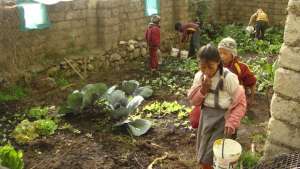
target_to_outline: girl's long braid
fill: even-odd
[[[224,87],[224,70],[223,65],[224,67],[222,60],[218,66],[219,72],[221,77],[220,88],[222,91]]]

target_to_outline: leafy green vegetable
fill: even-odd
[[[83,98],[81,108],[82,109],[92,104],[93,102],[94,101],[102,96],[107,90],[107,86],[103,83],[98,83],[96,84],[89,84],[84,87],[81,92],[83,96]]]
[[[110,105],[111,105],[112,109],[116,109],[121,106],[126,107],[128,103],[128,100],[125,94],[126,93],[120,90],[115,90],[113,91],[109,94],[105,94],[104,98],[107,100]]]
[[[12,134],[12,136],[16,139],[17,143],[22,144],[28,143],[29,142],[33,140],[39,136],[36,131],[36,129],[32,122],[31,122],[26,119],[27,120],[24,120],[20,123],[17,125]]]
[[[153,92],[152,88],[150,87],[152,86],[143,86],[145,87],[140,87],[135,90],[133,94],[135,96],[139,95],[146,99],[152,96]]]
[[[42,136],[47,136],[53,134],[54,134],[54,133],[58,126],[57,125],[53,120],[49,120],[45,119],[47,120],[38,120],[34,122],[34,125],[38,134]]]
[[[253,53],[266,55],[273,54],[278,54],[281,46],[283,42],[283,32],[284,34],[283,28],[275,27],[271,27],[266,30],[265,36],[265,40],[256,40],[250,37],[250,36],[245,30],[246,27],[232,24],[230,25],[219,25],[203,24],[201,31],[201,44],[204,45],[208,43],[212,42],[216,45],[224,38],[229,36],[236,40],[238,48],[238,53],[241,55],[248,53]]]
[[[135,80],[131,80],[127,81],[123,81],[121,86],[121,90],[123,90],[127,95],[131,95],[139,86],[139,82]]]
[[[269,63],[267,58],[266,57],[262,57],[257,59],[248,60],[247,63],[252,71],[253,71],[257,78],[258,84],[258,91],[260,92],[265,91],[273,86],[274,79],[275,75],[275,72],[278,66],[277,65],[277,61],[276,61],[273,63]]]
[[[94,101],[101,97],[107,90],[107,86],[103,83],[99,83],[95,84],[89,84],[84,87],[81,91],[77,90],[76,90],[71,94],[68,96],[67,101],[67,106],[63,109],[66,113],[70,112],[70,110],[74,113],[79,112],[88,106],[89,106],[94,103]]]
[[[28,115],[30,117],[36,119],[46,118],[48,114],[49,109],[48,108],[48,107],[41,108],[40,106],[38,107],[33,107],[29,110]]]
[[[151,114],[155,116],[156,115],[160,116],[164,116],[172,114],[177,114],[177,118],[179,119],[183,119],[188,117],[188,112],[190,112],[190,109],[184,106],[179,104],[175,101],[176,102],[167,102],[165,101],[161,103],[156,101],[149,105],[147,105],[143,108],[143,112],[147,115],[147,114]]]
[[[81,110],[81,106],[83,101],[83,94],[77,90],[76,89],[73,93],[68,96],[67,101],[67,108],[68,108],[76,112],[79,112]]]
[[[119,90],[116,90],[107,95],[106,93],[105,98],[112,109],[112,113],[111,114],[114,119],[122,119],[126,118],[127,120],[128,115],[134,111],[142,102],[144,100],[142,96],[135,96],[132,100],[128,101],[128,99],[123,91]]]
[[[150,129],[152,124],[151,123],[150,121],[142,119],[138,119],[134,121],[128,123],[128,127],[129,127],[131,133],[135,136],[140,136],[144,134]]]
[[[10,169],[23,169],[24,165],[23,158],[23,153],[21,151],[17,151],[10,145],[0,146],[0,166],[8,167]]]

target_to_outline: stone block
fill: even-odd
[[[294,71],[289,70],[281,68],[280,68],[276,70],[274,84],[274,89],[275,91],[284,95],[290,97],[294,99],[300,99],[300,84],[299,86],[300,80],[300,74]]]
[[[102,10],[97,10],[97,16],[101,18],[110,18],[112,15],[112,13],[110,9],[102,9],[104,10],[100,9]]]
[[[300,129],[300,103],[292,100],[288,100],[284,99],[276,94],[275,94],[272,99],[271,106],[271,113],[274,118],[277,119],[284,121],[286,121],[293,125],[298,126]]]
[[[90,18],[96,18],[97,17],[97,13],[96,9],[88,9],[87,13],[87,17]]]
[[[83,9],[87,9],[88,7],[88,0],[74,0],[76,1],[71,1],[73,2],[72,5],[72,9],[77,10]]]
[[[72,11],[68,11],[66,14],[66,20],[83,19],[87,17],[87,10],[74,10]]]
[[[47,6],[48,10],[48,12],[64,12],[71,9],[72,3],[72,1],[68,1],[70,2],[62,2],[52,5]]]
[[[293,151],[289,149],[278,145],[273,144],[268,141],[265,143],[265,147],[264,158],[266,160],[271,159],[279,154],[285,153],[289,153]]]
[[[280,53],[279,62],[281,66],[287,68],[292,69],[296,71],[300,71],[300,54],[299,56],[300,51],[300,47],[291,47],[284,45],[283,45],[280,51]]]
[[[88,5],[88,9],[96,9],[97,7],[97,0],[89,0]]]
[[[119,8],[114,8],[116,9],[112,9],[112,16],[115,17],[119,15],[120,13],[120,12]]]
[[[97,25],[97,19],[95,18],[87,18],[87,23],[89,27],[96,27]]]
[[[57,22],[53,24],[52,23],[51,29],[55,30],[53,31],[62,30],[66,30],[71,28],[71,22],[69,21],[60,21],[62,22]]]
[[[289,14],[287,18],[286,25],[285,24],[284,41],[285,43],[290,46],[300,46],[300,29],[299,31],[300,23],[300,16],[296,16],[295,14]]]
[[[49,12],[49,19],[53,22],[58,22],[66,20],[65,19],[65,12]]]
[[[299,16],[300,14],[300,1],[298,0],[290,0],[288,4],[288,7],[287,8],[289,12]]]
[[[83,28],[87,26],[87,21],[85,20],[73,20],[72,19],[71,24],[72,29]]]
[[[300,132],[299,128],[296,128],[280,121],[275,119],[272,117],[269,122],[269,134],[268,139],[277,143],[279,143],[287,146],[288,147],[292,147],[296,149],[300,149]]]

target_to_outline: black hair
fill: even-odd
[[[176,31],[180,31],[182,26],[183,25],[179,22],[178,21],[175,25],[175,29]]]
[[[221,77],[224,78],[223,73],[224,72],[223,67],[224,66],[221,58],[217,48],[213,45],[212,44],[208,44],[206,45],[201,47],[198,52],[197,54],[197,58],[201,61],[201,60],[210,61],[219,62],[218,69]],[[221,89],[223,89],[223,80],[221,84]]]

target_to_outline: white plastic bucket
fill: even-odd
[[[171,51],[171,56],[173,57],[177,57],[179,52],[179,49],[175,48],[172,48]]]
[[[255,31],[253,26],[247,26],[246,29],[246,31],[250,34],[254,33],[254,31]]]
[[[240,144],[236,141],[231,139],[225,139],[224,144],[224,148],[222,151],[223,143],[223,139],[219,139],[215,141],[213,146],[214,160],[214,169],[234,169],[237,167],[238,161],[240,157],[242,152],[242,148]],[[223,150],[223,154],[222,156],[222,152]]]
[[[181,58],[185,58],[184,59],[188,58],[188,51],[184,50],[183,49],[180,53]]]

